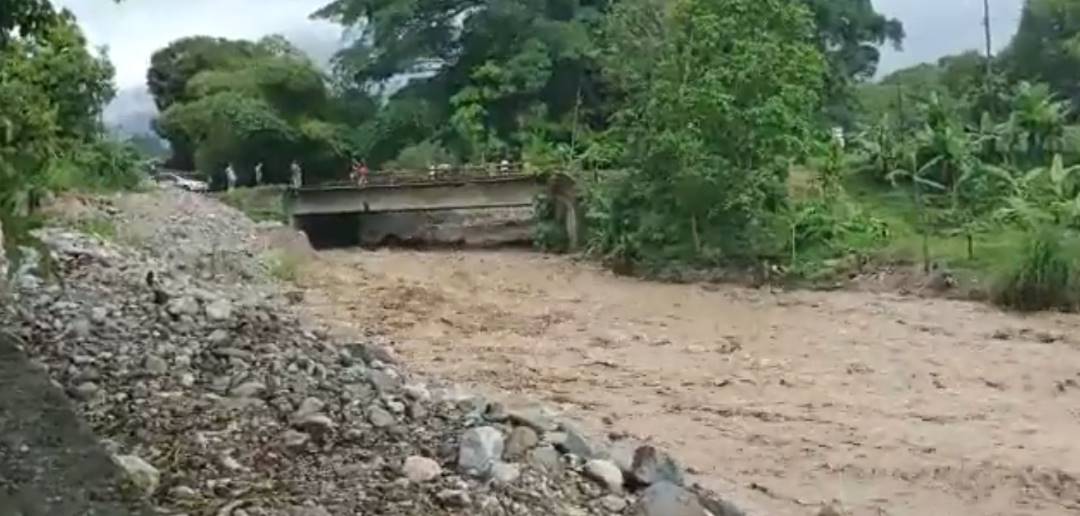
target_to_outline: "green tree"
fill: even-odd
[[[1080,107],[1080,3],[1073,0],[1026,0],[1019,30],[1006,53],[1005,58],[1009,67],[1018,78],[1050,84],[1053,90],[1072,102],[1074,106]]]
[[[19,35],[24,38],[33,37],[46,27],[54,23],[56,12],[48,0],[5,0],[3,7],[0,11],[0,48],[6,46],[12,42],[14,36]]]
[[[1006,132],[1012,153],[1025,163],[1035,165],[1046,162],[1049,156],[1061,152],[1065,135],[1065,130],[1070,111],[1069,103],[1058,100],[1047,85],[1022,82],[1017,86],[1010,100],[1011,113],[1006,124]]]
[[[611,136],[623,143],[622,163],[628,174],[612,176],[593,206],[593,222],[601,231],[592,238],[599,249],[637,259],[668,255],[720,258],[752,254],[758,249],[754,238],[769,237],[764,230],[768,211],[784,203],[783,184],[789,160],[803,153],[817,115],[825,79],[825,63],[816,45],[813,20],[805,7],[782,0],[633,0],[620,3],[607,24],[606,69],[626,98]]]
[[[350,130],[343,123],[348,114],[370,112],[369,100],[353,91],[348,98],[338,100],[324,75],[310,59],[286,40],[272,35],[257,42],[249,42],[202,38],[182,39],[157,52],[149,74],[151,90],[159,106],[167,106],[155,124],[156,132],[169,141],[173,150],[172,165],[183,168],[196,168],[215,180],[230,162],[236,168],[242,183],[252,181],[255,166],[263,162],[266,181],[284,181],[288,180],[288,167],[293,159],[303,162],[310,181],[340,179],[354,150]],[[350,120],[357,125],[363,120]]]
[[[877,12],[870,0],[804,0],[813,13],[816,22],[819,48],[827,57],[830,69],[827,92],[827,106],[833,119],[846,123],[852,121],[854,109],[852,88],[856,82],[869,80],[875,75],[880,58],[879,47],[889,43],[899,48],[905,36],[902,23],[898,20],[888,18]]]
[[[391,109],[398,113],[426,105],[421,120],[434,120],[434,124],[401,124],[397,114],[379,124],[394,124],[394,134],[366,132],[379,140],[371,144],[380,160],[392,159],[404,147],[434,138],[461,157],[480,159],[504,152],[518,153],[529,135],[541,130],[552,141],[570,141],[574,122],[583,120],[596,127],[605,124],[609,95],[596,63],[595,29],[609,7],[610,0],[586,0],[570,2],[563,0],[453,0],[442,2],[417,2],[410,0],[336,0],[316,15],[362,30],[354,45],[339,54],[335,63],[340,77],[354,85],[377,88],[393,78],[408,77],[413,81],[389,101],[403,100],[404,104]],[[402,131],[410,125],[418,132]]]
[[[0,218],[8,230],[15,229],[13,243],[26,236],[19,233],[45,193],[54,190],[79,187],[104,188],[131,186],[139,177],[134,172],[134,158],[127,147],[104,140],[99,120],[104,104],[113,97],[112,68],[104,57],[91,54],[71,12],[53,10],[48,3],[19,0],[6,2],[0,17],[0,100],[0,162]]]

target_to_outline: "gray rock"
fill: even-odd
[[[356,343],[345,346],[352,356],[357,357],[369,364],[373,362],[377,361],[389,364],[396,364],[398,361],[392,352],[386,347],[370,343]]]
[[[614,494],[610,494],[601,499],[601,505],[610,512],[615,513],[620,513],[627,507],[627,500],[622,496]]]
[[[185,315],[190,316],[194,316],[198,314],[200,310],[199,302],[193,297],[189,296],[181,296],[171,300],[166,307],[166,311],[171,315],[179,317]]]
[[[205,312],[208,319],[212,321],[220,322],[229,320],[232,316],[233,309],[232,305],[228,300],[222,299],[218,299],[206,305]]]
[[[308,397],[303,400],[298,408],[293,415],[293,420],[297,421],[309,415],[321,412],[325,408],[325,403],[316,397]]]
[[[92,334],[92,323],[87,319],[77,319],[71,323],[69,331],[72,336],[78,339],[88,339]]]
[[[211,352],[216,356],[224,358],[233,358],[245,361],[251,361],[255,356],[250,352],[245,350],[233,347],[218,347]]]
[[[425,386],[421,385],[409,384],[411,385],[405,385],[401,388],[406,396],[407,397],[412,400],[422,402],[427,402],[431,400],[431,393]]]
[[[166,374],[168,371],[168,363],[162,358],[155,355],[150,355],[145,358],[144,367],[147,373],[154,376],[160,376]]]
[[[462,436],[459,447],[458,460],[458,467],[464,472],[471,475],[483,477],[489,474],[493,466],[502,455],[504,447],[504,438],[498,430],[492,427],[478,427],[466,431]]]
[[[245,468],[238,461],[227,453],[222,453],[218,458],[219,464],[227,470],[234,472],[242,471]]]
[[[587,460],[601,457],[602,453],[599,447],[584,435],[585,433],[572,424],[563,423],[563,432],[566,438],[560,443],[556,443],[556,447],[565,453],[572,454]]]
[[[529,450],[535,447],[539,444],[539,437],[534,429],[526,426],[518,426],[512,430],[507,440],[503,456],[508,460],[521,460]]]
[[[258,397],[265,393],[267,389],[267,386],[261,382],[255,381],[250,381],[235,387],[230,391],[230,394],[235,397],[246,398],[253,398]]]
[[[745,516],[745,513],[740,509],[728,502],[723,500],[717,500],[704,496],[699,495],[699,501],[712,516]]]
[[[471,499],[467,491],[458,489],[445,489],[436,494],[436,498],[441,505],[448,508],[463,508],[469,506],[471,503]]]
[[[373,406],[368,409],[368,420],[375,428],[384,428],[389,427],[395,424],[396,420],[392,414],[383,408],[377,406]]]
[[[368,367],[361,365],[353,365],[342,371],[339,378],[346,384],[353,384],[363,382],[368,376]]]
[[[181,485],[177,485],[169,490],[169,496],[175,500],[190,500],[198,497],[198,493],[193,489],[189,487]]]
[[[528,463],[537,469],[551,473],[556,473],[562,470],[563,465],[558,451],[553,446],[545,445],[530,450],[528,454]]]
[[[298,431],[289,429],[281,435],[281,443],[287,448],[294,450],[303,449],[310,440],[310,436],[308,434]]]
[[[681,469],[671,456],[665,453],[658,451],[655,447],[646,445],[638,448],[635,452],[630,471],[630,477],[633,482],[642,486],[647,486],[657,482],[663,481],[678,485],[684,485],[684,478]]]
[[[385,404],[386,407],[391,413],[399,415],[404,413],[406,408],[405,404],[398,401],[387,401]]]
[[[294,425],[298,429],[311,435],[317,439],[320,439],[333,430],[334,424],[331,418],[323,414],[316,413],[306,415],[299,419]]]
[[[519,479],[521,475],[521,468],[516,464],[501,462],[497,462],[492,466],[491,473],[492,480],[499,485],[508,485],[513,483]]]
[[[609,490],[617,493],[622,491],[624,481],[622,473],[619,469],[613,462],[606,460],[595,459],[587,462],[584,469],[585,475],[589,478],[602,484]]]
[[[706,510],[701,504],[697,495],[679,486],[666,482],[658,482],[647,488],[631,514],[638,516],[708,516]]]
[[[402,470],[405,477],[412,483],[425,483],[434,480],[440,476],[442,472],[441,466],[433,460],[425,457],[415,456],[410,456],[405,461]]]
[[[328,510],[321,506],[315,506],[295,506],[289,509],[288,514],[290,516],[333,516]],[[236,512],[232,512],[234,516],[236,515]]]
[[[422,420],[427,417],[428,412],[426,407],[421,402],[413,402],[406,407],[406,415],[414,421]]]
[[[114,462],[124,471],[131,483],[147,496],[153,494],[160,482],[160,472],[151,465],[139,457],[132,455],[121,455],[114,457]]]
[[[375,369],[367,369],[367,376],[370,383],[375,387],[378,392],[385,394],[391,394],[397,392],[401,387],[401,379],[384,371]]]
[[[550,432],[556,430],[558,426],[556,421],[553,416],[549,414],[545,408],[539,405],[528,406],[530,407],[518,408],[512,408],[507,411],[507,418],[512,422],[519,425],[524,425],[529,427],[540,433]]]
[[[108,310],[103,307],[95,307],[91,309],[90,315],[90,319],[94,324],[101,325],[107,321],[108,317]]]
[[[635,452],[644,444],[636,439],[621,439],[613,442],[608,448],[609,459],[618,466],[628,480],[632,477]]]
[[[230,338],[229,332],[223,329],[217,329],[210,334],[207,339],[209,343],[215,346],[219,346],[226,343]]]
[[[93,399],[100,394],[100,387],[94,382],[87,381],[79,384],[75,387],[74,392],[75,397],[81,400],[85,401]]]

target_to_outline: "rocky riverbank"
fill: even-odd
[[[296,316],[293,305],[303,300],[274,278],[265,231],[234,210],[197,195],[165,190],[110,199],[85,199],[57,209],[59,220],[100,220],[98,237],[70,229],[48,228],[37,233],[49,253],[34,267],[22,266],[12,284],[16,299],[2,324],[21,339],[26,353],[45,366],[53,382],[66,391],[134,490],[165,514],[256,516],[261,515],[564,515],[719,516],[741,514],[735,507],[684,483],[678,463],[661,451],[626,440],[594,439],[538,404],[503,405],[440,382],[412,377],[394,354],[392,343],[373,337],[342,337],[341,333]]]

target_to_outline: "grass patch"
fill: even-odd
[[[1035,311],[1053,309],[1069,310],[1075,307],[1079,292],[1076,274],[1076,263],[1072,256],[1076,256],[1077,247],[1075,239],[1069,239],[1059,231],[1047,229],[1034,234],[1024,242],[1023,248],[1009,268],[999,279],[994,292],[994,301],[1000,305],[1022,311]]]
[[[973,255],[968,255],[968,242],[964,236],[948,228],[947,213],[929,207],[926,215],[929,220],[926,240],[929,261],[950,269],[964,271],[986,279],[995,276],[1011,265],[1015,258],[1023,249],[1028,239],[1026,233],[1019,228],[1000,226],[974,235]],[[848,179],[846,188],[852,198],[868,213],[881,220],[887,225],[889,234],[886,243],[872,254],[876,261],[890,263],[918,264],[923,262],[924,237],[920,229],[920,215],[909,193],[904,190],[875,183],[863,177],[853,176]]]
[[[87,218],[82,218],[69,222],[71,228],[88,235],[94,236],[106,241],[116,241],[118,234],[118,229],[113,221],[104,217],[91,217]]]
[[[217,198],[222,202],[242,212],[256,222],[265,222],[269,221],[285,223],[287,219],[282,198],[282,191],[281,187],[266,186],[253,188],[239,188],[217,194]]]
[[[268,252],[263,255],[262,260],[267,269],[268,273],[273,277],[281,281],[288,282],[296,282],[299,278],[303,268],[307,262],[306,258],[298,254],[280,250],[276,250]]]

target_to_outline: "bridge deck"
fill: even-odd
[[[307,187],[290,191],[289,200],[291,213],[295,216],[358,213],[374,213],[522,207],[532,205],[537,194],[544,192],[545,183],[535,176],[522,174],[478,177],[446,177],[433,179],[413,177],[407,182],[399,180],[395,182],[373,181],[364,186],[344,183]]]

